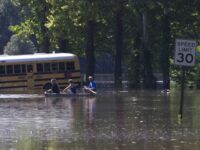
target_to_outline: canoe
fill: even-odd
[[[45,97],[89,97],[96,96],[96,94],[84,93],[71,94],[61,93],[60,94],[56,93],[45,93],[45,95],[44,93]]]

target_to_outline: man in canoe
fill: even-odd
[[[92,94],[96,94],[96,83],[93,78],[94,77],[90,76],[88,77],[89,81],[89,85],[88,86],[84,86],[84,90],[89,93]]]
[[[69,83],[68,86],[62,91],[68,94],[76,94],[76,85],[74,84],[72,79],[69,79],[68,82]]]

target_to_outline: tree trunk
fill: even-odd
[[[142,59],[143,65],[143,82],[144,80],[143,84],[144,88],[153,88],[154,86],[153,81],[154,83],[153,79],[151,63],[151,56],[148,45],[148,41],[147,24],[147,19],[146,12],[143,12],[142,17],[143,34],[143,41],[142,45],[143,53]]]
[[[161,60],[161,66],[163,77],[163,88],[166,89],[170,89],[170,85],[169,72],[169,68],[170,64],[169,59],[169,52],[170,54],[169,50],[170,34],[170,29],[169,16],[168,12],[167,8],[168,9],[166,5],[165,5],[163,17],[162,22],[163,35],[162,38],[162,43]]]
[[[46,18],[49,11],[49,9],[46,2],[45,2],[40,5],[44,5],[44,7],[41,13],[42,14],[41,18],[41,22],[40,24],[41,30],[42,40],[40,46],[40,51],[43,52],[49,53],[50,47],[50,40],[48,28],[44,25],[47,23],[47,20],[48,22],[47,18]]]
[[[36,48],[36,51],[39,51],[40,47],[40,46],[37,39],[35,34],[32,34],[30,37],[30,39],[33,43]]]
[[[89,20],[87,23],[87,32],[86,30],[87,34],[86,32],[87,36],[86,51],[86,74],[87,78],[89,76],[94,76],[95,66],[95,56],[94,54],[95,50],[94,43],[95,31],[95,27],[96,25],[94,20]]]
[[[58,45],[60,53],[61,52],[66,52],[64,53],[68,52],[72,52],[71,51],[68,46],[68,41],[66,39],[60,38],[58,40]]]
[[[122,86],[122,59],[123,43],[123,4],[121,1],[119,4],[119,7],[117,11],[116,12],[115,20],[116,22],[115,40],[116,51],[115,58],[115,88],[121,88]]]
[[[139,32],[138,31],[135,39],[134,42],[134,48],[136,51],[135,55],[134,56],[134,64],[132,64],[134,67],[134,75],[133,80],[134,78],[134,83],[133,88],[139,88],[140,86],[140,54],[139,52],[141,44],[141,37]]]
[[[9,23],[6,17],[1,15],[0,16],[0,26],[1,24],[0,29],[0,54],[3,54],[4,52],[4,48],[12,35],[12,32],[9,30],[8,29]]]
[[[41,42],[40,48],[40,52],[42,52],[49,53],[50,47],[50,40],[48,34],[49,33],[46,33],[48,29],[45,28],[47,27],[42,27],[43,29],[42,28],[42,33],[44,33],[44,36]]]

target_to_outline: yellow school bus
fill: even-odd
[[[44,89],[47,89],[51,87],[50,81],[52,78],[56,79],[61,89],[67,86],[68,79],[73,79],[74,83],[80,84],[80,66],[78,57],[76,55],[69,53],[38,53],[30,55],[0,55],[0,92],[17,93],[15,92],[26,93],[38,93],[43,92]]]

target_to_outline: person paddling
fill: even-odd
[[[88,86],[84,86],[84,90],[89,93],[94,94],[96,94],[96,83],[93,78],[94,77],[90,76],[88,77],[89,81],[89,85]]]
[[[76,85],[74,84],[72,79],[69,79],[68,82],[69,83],[68,86],[62,91],[68,94],[76,94]]]

